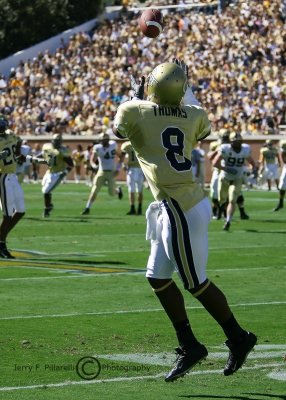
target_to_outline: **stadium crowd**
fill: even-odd
[[[143,36],[138,27],[138,14],[125,7],[116,20],[102,20],[91,33],[78,33],[71,37],[68,43],[63,43],[53,55],[47,51],[30,60],[20,63],[11,70],[9,76],[0,76],[0,111],[8,114],[15,133],[22,136],[52,133],[61,127],[61,132],[77,135],[93,135],[111,127],[117,107],[130,96],[130,75],[147,75],[157,63],[171,60],[173,56],[183,59],[190,67],[191,84],[197,97],[208,112],[214,132],[224,128],[237,130],[244,134],[266,134],[279,133],[279,124],[285,124],[286,98],[285,54],[286,42],[285,24],[286,18],[286,3],[279,0],[250,1],[235,1],[221,12],[206,13],[185,8],[164,9],[165,28],[159,39],[149,39]]]

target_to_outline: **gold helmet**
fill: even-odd
[[[53,146],[57,148],[61,146],[62,144],[62,135],[60,134],[54,134],[52,138],[52,144],[55,145]]]
[[[109,135],[107,133],[103,132],[104,133],[101,133],[99,138],[101,142],[102,141],[106,141],[110,139]]]
[[[237,142],[242,142],[243,139],[241,134],[238,132],[231,132],[229,136],[229,139],[230,143]]]
[[[149,100],[161,105],[179,105],[186,91],[187,87],[187,78],[182,68],[174,63],[162,63],[155,68],[149,75],[147,79],[147,88],[148,100]]]
[[[273,140],[269,139],[268,140],[267,139],[265,143],[267,147],[271,147],[274,143]]]

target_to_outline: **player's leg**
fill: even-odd
[[[126,181],[128,192],[128,196],[130,209],[129,210],[126,214],[127,215],[134,215],[136,214],[135,205],[135,180],[134,171],[131,167],[127,172]]]
[[[222,328],[228,340],[226,343],[230,349],[230,355],[226,367],[224,371],[225,375],[230,375],[242,366],[248,353],[256,343],[256,336],[246,331],[239,325],[231,311],[224,294],[215,284],[209,281],[206,275],[206,269],[208,254],[208,226],[210,219],[210,206],[206,198],[192,209],[184,213],[180,212],[180,208],[176,205],[175,209],[170,208],[174,215],[174,220],[177,232],[177,237],[181,236],[184,240],[184,247],[180,246],[179,252],[181,256],[183,271],[180,275],[182,276],[185,288],[196,298],[201,302],[204,307]],[[185,253],[186,260],[184,263],[184,254]],[[182,233],[180,236],[180,229],[182,229]]]
[[[229,181],[224,178],[223,178],[220,176],[218,180],[218,195],[219,203],[218,218],[216,219],[221,219],[222,214],[223,215],[226,217],[226,212],[228,201],[228,195],[229,185],[230,185]]]
[[[163,307],[173,326],[177,336],[178,342],[180,347],[176,349],[178,356],[175,366],[165,377],[165,381],[172,381],[184,375],[198,362],[207,355],[207,351],[204,346],[199,344],[191,328],[185,307],[184,299],[180,290],[172,279],[172,275],[175,267],[173,262],[168,257],[166,251],[166,241],[171,242],[171,227],[166,213],[160,216],[155,227],[156,235],[156,239],[151,241],[151,252],[148,260],[146,276],[155,293]],[[150,215],[147,209],[148,221],[154,219]]]
[[[245,220],[250,218],[249,217],[248,215],[245,211],[244,204],[244,197],[242,193],[243,192],[241,192],[237,199],[237,202],[236,202],[238,206],[240,214],[240,218]]]
[[[236,180],[232,182],[229,186],[228,196],[229,200],[228,204],[227,209],[226,221],[224,225],[223,230],[227,231],[230,229],[230,225],[235,211],[236,203],[238,197],[241,192],[242,183],[242,179],[236,179]]]
[[[101,172],[98,172],[94,179],[90,193],[89,197],[87,201],[85,209],[82,211],[81,215],[87,215],[90,213],[90,209],[93,203],[96,199],[97,195],[101,188],[104,184],[106,179],[104,171],[99,171]]]
[[[5,258],[14,258],[8,250],[6,243],[7,237],[9,233],[22,218],[24,216],[25,212],[24,196],[22,188],[15,174],[0,174],[0,195],[1,207],[3,214],[3,218],[0,225],[0,257]]]
[[[286,189],[286,166],[284,166],[280,177],[278,189],[279,189],[279,201],[277,205],[273,210],[273,211],[277,211],[283,208],[284,206],[284,200]]]
[[[51,173],[50,171],[46,171],[42,181],[42,192],[44,196],[44,208],[43,217],[46,217],[45,218],[50,216],[50,213],[53,209],[52,196],[52,192],[56,186],[60,183],[61,179],[60,175],[57,173]]]
[[[219,175],[217,170],[215,169],[212,174],[212,176],[210,184],[210,197],[212,201],[212,207],[213,219],[218,219],[219,209],[218,190],[218,183]]]
[[[137,215],[142,215],[143,194],[144,182],[144,175],[141,169],[141,168],[136,170],[136,185],[138,202],[137,213]]]

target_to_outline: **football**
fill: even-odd
[[[151,9],[147,9],[142,12],[139,18],[139,25],[141,30],[144,35],[150,38],[155,38],[160,35],[163,29],[163,16],[161,12],[157,9],[155,9],[149,8]]]

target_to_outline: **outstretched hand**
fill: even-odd
[[[138,84],[136,81],[133,75],[131,75],[130,78],[132,90],[134,91],[134,95],[133,98],[143,100],[144,96],[144,89],[145,81],[145,77],[143,76],[140,78]]]
[[[189,78],[189,68],[187,64],[182,60],[176,59],[178,58],[173,58],[172,62],[176,64],[180,67],[181,67],[184,72],[187,79]]]

